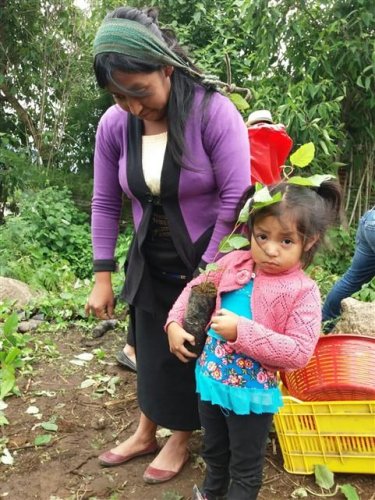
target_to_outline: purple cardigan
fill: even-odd
[[[178,179],[178,202],[185,228],[193,244],[210,228],[214,228],[209,244],[201,258],[208,263],[213,260],[217,252],[217,247],[223,236],[230,232],[238,202],[243,192],[250,185],[250,159],[247,129],[241,116],[229,99],[218,93],[214,93],[205,110],[202,101],[205,93],[202,88],[197,87],[191,114],[185,127],[186,149],[184,161],[188,168],[182,168]],[[143,214],[142,204],[129,188],[127,164],[127,113],[115,104],[105,112],[100,121],[97,131],[94,164],[94,190],[92,204],[92,229],[94,253],[94,260],[106,260],[113,259],[117,239],[123,192],[131,199],[135,231],[139,227]]]

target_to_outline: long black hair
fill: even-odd
[[[303,243],[307,243],[316,236],[319,236],[317,240],[310,249],[304,252],[302,256],[303,267],[305,268],[311,263],[316,252],[324,240],[325,234],[328,228],[340,222],[342,213],[342,192],[339,183],[335,181],[328,181],[322,182],[320,186],[315,188],[292,184],[283,181],[279,183],[269,187],[269,191],[272,196],[279,192],[282,194],[282,199],[278,202],[270,204],[256,210],[252,210],[253,203],[250,203],[249,208],[250,214],[247,225],[248,236],[251,236],[255,223],[259,223],[263,219],[269,216],[273,216],[279,218],[287,213],[295,221],[297,230],[302,239]],[[255,186],[251,186],[244,194],[240,204],[241,208],[247,200],[252,198],[255,192]]]
[[[203,82],[199,75],[200,71],[191,61],[184,50],[180,47],[173,31],[169,29],[161,29],[158,24],[158,11],[154,8],[139,9],[131,7],[121,7],[108,14],[105,18],[122,18],[138,22],[147,28],[156,36],[165,41],[169,48],[187,63],[198,74],[195,76],[176,66],[171,76],[171,89],[167,109],[167,117],[173,117],[173,120],[168,119],[168,146],[170,154],[177,165],[184,167],[182,159],[185,152],[184,132],[186,123],[193,101],[196,85],[202,85],[206,90],[206,96],[203,104],[206,105],[210,96],[215,90],[213,86]],[[108,84],[113,83],[112,74],[116,71],[128,73],[150,73],[161,70],[164,66],[149,63],[137,58],[115,53],[102,53],[95,56],[94,70],[98,84],[102,88],[106,88]]]

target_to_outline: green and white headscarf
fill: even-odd
[[[147,28],[138,22],[121,18],[106,18],[99,28],[94,41],[94,56],[103,53],[114,52],[143,60],[144,62],[159,65],[169,65],[183,69],[188,72],[197,76],[200,74],[188,65],[189,64],[172,51],[163,40],[158,37]]]

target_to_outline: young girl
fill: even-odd
[[[209,279],[215,282],[218,290],[215,313],[212,317],[204,350],[196,364],[196,378],[201,424],[205,431],[203,457],[207,466],[201,497],[205,499],[250,500],[256,499],[262,482],[262,472],[267,438],[273,415],[283,403],[277,382],[276,371],[304,367],[312,355],[320,333],[321,315],[321,303],[318,287],[303,271],[310,263],[328,227],[339,218],[341,195],[337,184],[327,181],[317,188],[309,188],[283,182],[270,189],[271,195],[282,192],[282,201],[254,210],[251,205],[248,227],[252,250],[234,251],[219,260],[217,270],[210,273]],[[184,363],[194,356],[182,345],[181,338],[194,344],[194,338],[181,327],[191,287],[205,280],[207,276],[201,275],[188,284],[169,313],[166,326],[171,351]],[[254,196],[253,186],[244,199]]]

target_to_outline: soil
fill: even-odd
[[[31,372],[23,375],[19,382],[21,397],[12,396],[5,400],[8,405],[4,412],[10,424],[2,427],[2,437],[8,439],[7,446],[14,458],[13,466],[0,464],[0,497],[12,500],[36,499],[45,500],[121,499],[164,500],[190,500],[194,483],[200,484],[204,474],[204,467],[199,455],[201,444],[201,433],[194,433],[191,443],[191,457],[181,474],[169,482],[158,485],[146,485],[141,478],[151,457],[137,458],[125,465],[113,468],[103,468],[98,464],[97,457],[101,451],[111,448],[114,442],[123,440],[135,430],[139,413],[136,398],[136,375],[118,366],[114,360],[114,355],[124,342],[121,333],[114,331],[108,332],[100,339],[93,339],[74,328],[63,333],[33,333],[40,340],[37,361],[33,364]],[[271,435],[264,472],[264,481],[259,500],[286,499],[299,487],[308,487],[321,494],[312,476],[291,475],[284,471],[276,435]],[[375,500],[374,476],[335,474],[336,483],[341,484],[349,483],[355,486],[362,500]],[[71,363],[75,356],[85,352],[91,353],[95,349],[100,349],[106,354],[103,360],[99,360],[98,356],[80,366]],[[39,446],[34,445],[35,436],[47,433],[53,437],[49,443]],[[40,423],[56,422],[57,430],[53,432],[43,429]],[[80,388],[82,382],[91,377],[96,383],[86,388]],[[40,409],[37,416],[25,412],[31,405]],[[344,499],[343,494],[339,493],[329,498]],[[161,445],[167,437],[159,437]],[[52,338],[54,346],[47,340]]]

